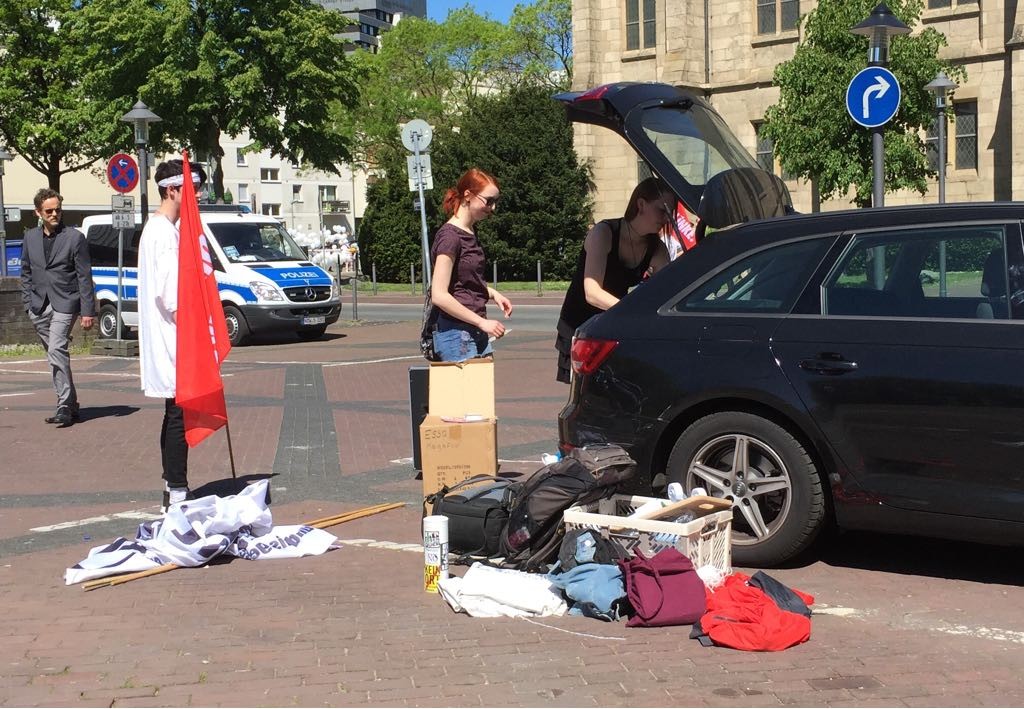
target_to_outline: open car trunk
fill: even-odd
[[[711,106],[698,96],[667,84],[623,82],[600,86],[584,92],[568,92],[553,97],[564,103],[569,121],[603,126],[621,135],[656,174],[669,184],[685,207],[699,218],[700,225],[718,228],[755,219],[782,215],[794,211],[788,190],[780,178],[762,170]]]

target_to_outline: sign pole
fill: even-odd
[[[117,285],[116,318],[114,336],[114,340],[120,340],[122,332],[122,302],[124,297],[123,282],[124,239],[124,228],[118,228],[118,268]]]
[[[7,277],[8,273],[6,246],[6,210],[4,205],[3,184],[3,162],[0,158],[0,276]]]
[[[425,293],[430,288],[432,276],[429,255],[429,250],[424,197],[422,169],[416,176],[420,204],[421,226],[421,243],[423,262],[423,271],[424,285]],[[420,133],[413,133],[414,152],[417,165],[421,165],[420,158]]]

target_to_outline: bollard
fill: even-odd
[[[542,296],[542,281],[541,266],[541,262],[539,259],[537,262],[537,296],[540,297]]]
[[[372,293],[375,297],[377,294],[377,284],[376,269],[375,260],[372,264]]]
[[[410,277],[411,291],[411,295],[416,295],[415,284],[415,268],[414,264],[410,264]]]
[[[493,268],[492,287],[497,290],[498,287],[497,264],[496,260],[493,264]]]
[[[352,310],[353,320],[357,321],[359,320],[358,311],[358,274],[352,279]]]

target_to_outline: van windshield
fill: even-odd
[[[239,223],[227,222],[208,224],[208,227],[215,237],[228,260],[233,263],[243,263],[305,260],[307,256],[281,225],[265,223]]]

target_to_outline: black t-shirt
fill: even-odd
[[[487,284],[484,278],[485,258],[482,247],[476,235],[446,222],[436,233],[431,250],[431,263],[436,270],[437,255],[446,255],[453,259],[453,271],[448,290],[458,302],[482,317],[486,317],[486,304],[489,298]]]
[[[629,289],[639,283],[648,269],[656,246],[653,240],[648,245],[639,263],[633,268],[627,268],[619,258],[619,246],[623,219],[602,221],[611,229],[612,241],[605,267],[603,289],[617,298],[622,298],[628,293]],[[604,311],[586,302],[583,282],[586,259],[586,251],[584,247],[580,252],[577,266],[561,309],[560,319],[574,329],[594,315]]]

